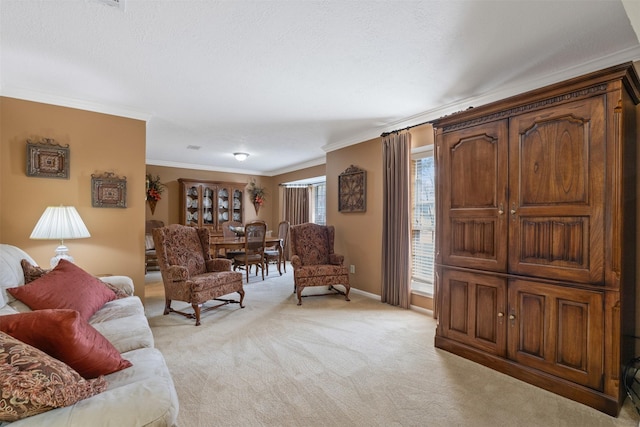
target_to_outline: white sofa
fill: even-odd
[[[133,295],[133,284],[130,278],[123,276],[113,276],[100,279],[121,288],[130,296],[108,302],[89,319],[89,323],[110,341],[123,357],[131,362],[132,366],[105,376],[108,383],[107,390],[92,397],[82,400],[71,406],[58,408],[10,423],[0,423],[0,426],[22,427],[29,426],[175,426],[179,407],[176,391],[169,371],[161,352],[154,347],[154,340],[140,299]],[[20,259],[26,259],[35,265],[34,260],[22,250],[14,246],[0,244],[0,315],[14,314],[18,312],[30,311],[29,307],[14,298],[6,292],[7,288],[24,285],[24,277]]]

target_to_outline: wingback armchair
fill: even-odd
[[[350,301],[349,296],[350,288],[347,268],[343,264],[344,256],[334,253],[334,240],[335,230],[333,226],[323,226],[312,223],[305,223],[290,227],[291,255],[291,264],[294,270],[294,290],[298,298],[298,305],[301,305],[302,291],[305,287],[314,286],[329,286],[329,289],[345,296],[346,301]],[[345,293],[337,289],[333,285],[342,285],[345,289]]]
[[[160,269],[165,289],[165,315],[171,312],[177,313],[189,318],[195,318],[196,326],[200,326],[200,318],[201,312],[208,311],[230,303],[238,303],[243,308],[244,293],[241,273],[231,271],[231,260],[211,257],[209,246],[209,231],[205,228],[198,228],[176,224],[164,227],[152,229]],[[176,310],[171,307],[172,300],[184,301],[190,303],[193,309],[193,313],[184,312]],[[235,292],[240,295],[240,300],[224,299],[219,297]],[[204,308],[204,303],[211,300],[220,301],[217,305]]]

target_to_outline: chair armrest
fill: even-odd
[[[231,271],[232,263],[231,259],[217,258],[206,261],[206,267],[208,272],[227,271]]]
[[[335,254],[329,254],[329,263],[333,265],[342,265],[344,261],[344,256],[342,255],[337,254],[333,253]]]
[[[175,265],[171,265],[165,272],[168,280],[172,282],[181,281],[185,281],[189,279],[189,274],[187,268],[182,266]]]
[[[294,269],[302,267],[302,263],[300,257],[297,255],[292,255],[291,258],[290,262]]]

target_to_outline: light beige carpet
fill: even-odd
[[[204,426],[551,426],[637,426],[639,417],[628,401],[617,419],[433,347],[435,322],[428,314],[392,307],[353,290],[350,303],[341,296],[303,298],[303,306],[296,306],[291,270],[288,266],[288,274],[279,277],[276,271],[265,282],[253,276],[246,286],[245,309],[231,305],[203,314],[201,327],[194,327],[194,321],[175,314],[163,316],[163,290],[159,273],[147,274],[146,308],[157,346],[164,354],[176,386],[180,402],[179,423],[181,427]]]

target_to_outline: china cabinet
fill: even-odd
[[[228,221],[244,222],[244,189],[247,184],[239,183],[206,181],[178,178],[180,189],[180,223],[185,225],[210,228],[211,235],[222,235],[222,225]]]
[[[625,397],[622,374],[624,364],[634,356],[636,279],[637,165],[639,82],[632,64],[624,64],[487,105],[446,116],[434,122],[437,170],[436,314],[438,321],[434,345],[612,415],[617,415]]]

